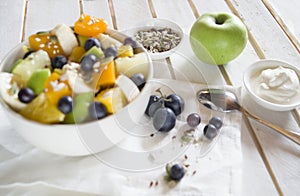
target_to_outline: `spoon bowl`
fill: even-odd
[[[208,108],[214,110],[214,111],[225,112],[229,113],[227,112],[239,111],[243,113],[245,115],[252,118],[265,125],[273,129],[286,137],[291,140],[300,145],[300,134],[295,132],[289,131],[286,130],[263,119],[248,111],[239,104],[237,97],[234,93],[224,89],[216,89],[210,88],[212,89],[203,89],[197,92],[197,98],[199,102]]]

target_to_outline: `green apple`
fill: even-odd
[[[246,45],[248,40],[247,29],[243,23],[238,17],[233,14],[229,13],[205,13],[196,20],[192,27],[190,31],[190,43],[193,50],[197,57],[204,62],[210,64],[220,65],[228,63],[234,59],[242,52]]]
[[[34,71],[28,81],[27,86],[28,87],[32,89],[35,93],[37,95],[44,91],[45,83],[48,78],[51,74],[51,73],[50,69],[46,68],[43,69],[38,69]]]

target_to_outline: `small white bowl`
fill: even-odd
[[[280,66],[291,69],[295,71],[298,77],[298,80],[300,80],[300,69],[286,62],[281,61],[277,60],[260,60],[252,64],[245,70],[243,78],[244,85],[246,89],[250,95],[253,100],[254,100],[260,105],[270,110],[277,111],[288,111],[294,109],[299,106],[300,106],[300,99],[293,99],[293,101],[289,103],[284,103],[280,104],[271,102],[261,97],[254,91],[253,86],[255,82],[254,78],[258,76],[263,70],[271,68],[272,69],[276,68]]]
[[[182,28],[177,24],[171,21],[165,19],[151,18],[153,19],[146,20],[139,23],[134,28],[125,30],[124,32],[125,34],[134,38],[134,35],[139,31],[145,30],[149,30],[153,28],[157,29],[164,28],[169,28],[171,29],[178,34],[181,39],[181,40],[177,46],[167,51],[163,52],[154,53],[148,52],[152,60],[158,60],[163,59],[168,57],[177,50],[180,46],[182,42],[184,35]]]
[[[128,131],[131,127],[136,125],[144,113],[151,91],[151,87],[149,82],[152,78],[153,74],[153,70],[152,61],[148,55],[148,63],[144,65],[147,71],[146,84],[139,95],[130,103],[117,113],[106,117],[100,120],[79,124],[55,124],[51,125],[47,124],[42,124],[25,118],[10,108],[0,96],[0,102],[5,110],[6,110],[11,124],[23,137],[26,140],[31,144],[39,148],[52,153],[69,156],[81,156],[93,154],[106,150],[114,146],[128,136]],[[26,42],[20,44],[10,51],[0,64],[0,72],[8,72],[17,60],[23,57],[24,53],[23,48]],[[110,29],[107,32],[110,36],[122,42],[128,36]],[[137,53],[146,52],[141,46]]]

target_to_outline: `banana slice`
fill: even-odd
[[[116,48],[119,48],[122,44],[122,43],[108,35],[102,33],[97,36],[97,37],[100,41],[101,42],[101,46],[103,49],[107,49],[108,47],[113,46]]]
[[[0,94],[4,101],[12,108],[16,111],[19,111],[24,108],[27,104],[25,104],[19,101],[18,96],[19,88],[17,85],[17,83],[12,81],[13,74],[2,72],[0,74]]]
[[[50,32],[55,35],[56,35],[61,46],[66,56],[69,56],[72,52],[72,51],[78,44],[77,39],[74,33],[70,27],[64,24],[59,24]]]
[[[117,86],[122,90],[125,96],[126,97],[128,102],[130,102],[134,100],[139,94],[140,92],[138,88],[131,79],[124,75],[119,75],[116,81]]]

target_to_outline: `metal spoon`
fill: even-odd
[[[271,128],[283,135],[289,139],[300,145],[300,134],[295,132],[289,131],[288,131],[261,118],[251,113],[242,107],[239,103],[237,98],[235,94],[229,91],[227,91],[223,89],[202,89],[204,90],[200,90],[197,94],[198,101],[205,106],[213,110],[222,112],[226,112],[239,111],[246,115]]]

